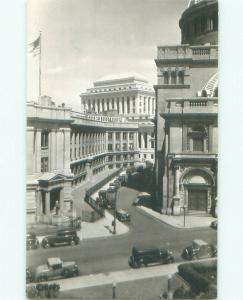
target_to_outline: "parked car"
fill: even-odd
[[[119,210],[116,212],[116,216],[119,221],[124,222],[130,222],[131,219],[129,214],[125,211],[123,210]]]
[[[141,194],[140,192],[134,201],[133,204],[134,206],[138,206],[151,203],[151,195],[145,192],[141,192]]]
[[[35,233],[31,232],[29,232],[28,234],[27,232],[26,241],[26,249],[28,250],[32,249],[36,249],[39,248],[39,242]]]
[[[34,274],[33,273],[29,267],[27,267],[26,270],[26,283],[28,283],[32,282],[34,278]]]
[[[42,246],[45,248],[64,245],[71,245],[73,246],[79,244],[80,240],[77,234],[76,230],[68,229],[66,230],[60,230],[54,235],[46,236],[42,241]]]
[[[110,183],[109,184],[109,188],[112,188],[115,189],[113,188],[117,189],[121,186],[120,185],[116,183],[112,182]]]
[[[212,222],[211,221],[210,227],[214,229],[217,229],[217,225],[218,221],[216,220]]]
[[[209,244],[202,240],[197,240],[199,239],[192,241],[192,245],[191,245],[187,247],[183,250],[182,255],[183,258],[189,260],[205,258],[218,256],[217,255],[217,247],[211,244]]]
[[[50,279],[59,278],[59,277],[64,278],[75,276],[77,276],[81,273],[77,265],[74,261],[68,262],[63,262],[60,258],[56,257],[52,257],[54,258],[48,258],[46,264],[38,266],[35,272],[34,280],[39,281],[46,281]]]
[[[131,267],[136,268],[140,268],[142,264],[143,265],[147,266],[149,264],[153,263],[157,263],[166,264],[174,262],[174,257],[171,251],[168,250],[164,248],[157,248],[143,249],[139,249],[133,246],[132,250],[132,254],[130,257],[128,262]]]

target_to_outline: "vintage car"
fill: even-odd
[[[124,222],[130,222],[131,219],[129,214],[125,211],[123,210],[119,210],[116,212],[116,216],[119,221]]]
[[[171,251],[168,250],[164,248],[159,248],[139,249],[133,246],[132,250],[132,254],[130,257],[128,262],[131,267],[136,268],[140,268],[141,266],[142,265],[147,266],[148,264],[155,263],[166,264],[174,262],[174,257]]]
[[[56,234],[44,237],[42,241],[42,246],[45,248],[53,247],[58,246],[67,245],[71,245],[73,246],[79,244],[80,240],[77,234],[76,230],[71,229],[68,229],[64,230],[60,230],[56,232]]]
[[[217,256],[217,247],[211,244],[206,243],[205,241],[196,239],[196,240],[193,241],[192,245],[189,246],[184,249],[182,253],[182,257],[185,259],[190,260],[205,258],[213,257]]]
[[[32,249],[36,249],[39,248],[39,242],[35,233],[31,232],[28,232],[26,238],[26,249],[28,250]]]
[[[48,258],[46,264],[38,266],[35,272],[34,277],[35,281],[46,281],[50,279],[59,278],[59,277],[64,278],[75,276],[79,276],[80,272],[78,267],[74,261],[68,262],[63,262],[60,258],[56,257],[52,257],[54,258]]]
[[[212,222],[211,221],[210,227],[214,229],[217,229],[218,221],[216,220]]]
[[[133,203],[134,206],[146,205],[150,204],[152,200],[151,195],[145,192],[140,192],[142,193],[139,193]]]

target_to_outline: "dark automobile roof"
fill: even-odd
[[[133,247],[132,252],[135,253],[140,254],[154,252],[160,251],[163,252],[167,252],[167,249],[163,248],[154,247],[146,248],[141,249],[143,248],[141,248]]]

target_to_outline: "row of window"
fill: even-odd
[[[218,15],[217,11],[215,11],[209,16],[203,15],[199,17],[197,17],[193,20],[192,21],[187,23],[185,27],[184,25],[184,29],[183,33],[187,36],[188,35],[192,36],[193,35],[198,35],[203,34],[207,32],[216,31],[218,30]]]
[[[109,155],[108,158],[108,162],[113,162],[113,158],[115,161],[132,160],[134,159],[134,155],[133,154],[129,155],[130,154],[126,154],[122,155],[115,155],[117,156]]]
[[[126,133],[128,132],[123,132],[122,135],[123,140],[126,140],[128,135],[129,139],[129,140],[133,140],[134,138],[134,133],[132,132]],[[115,132],[115,138],[116,140],[120,140],[121,136],[121,133],[119,132]],[[108,140],[111,141],[113,137],[114,133],[110,132],[108,134]]]
[[[113,144],[109,143],[108,146],[108,151],[122,151],[120,150],[125,151],[133,151],[134,149],[134,143],[129,143],[129,145],[126,144],[128,143],[122,143],[122,148],[120,143],[115,144],[115,147],[113,147]]]
[[[101,99],[84,101],[85,110],[87,111],[100,113],[104,111],[117,110],[118,110],[119,114],[128,113],[136,113],[136,104],[135,97],[129,98],[131,97],[124,98],[126,97],[121,97],[121,101],[120,103],[120,98],[112,99],[107,98],[105,102],[105,99]],[[154,112],[155,104],[155,99],[150,97],[144,97],[140,96],[139,98],[140,100],[139,105],[141,105],[142,101],[143,98],[143,111],[144,113],[148,111],[149,113],[153,113]],[[125,111],[125,107],[126,105],[126,109]]]
[[[163,71],[164,84],[171,84],[175,85],[176,84],[183,85],[184,83],[184,71],[178,71],[180,72],[172,71],[165,71],[164,73]]]

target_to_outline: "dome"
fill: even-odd
[[[214,44],[218,44],[218,0],[190,0],[187,9],[183,13],[179,22],[179,25],[181,29],[181,43],[184,44],[197,45]]]
[[[200,2],[205,1],[203,0],[190,0],[188,6],[189,7],[190,7],[199,3]]]

